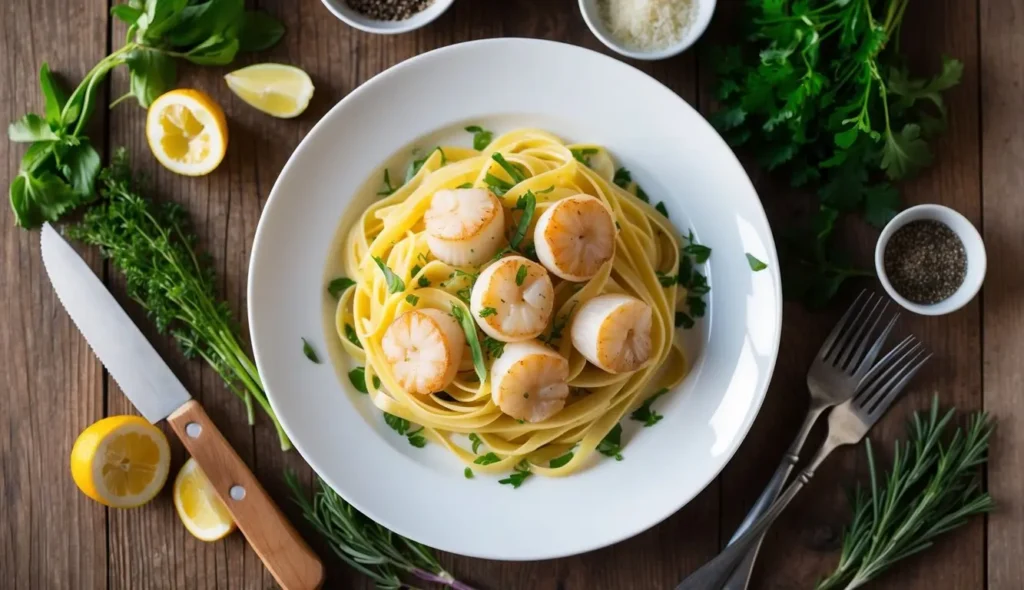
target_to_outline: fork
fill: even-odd
[[[810,395],[809,407],[803,423],[769,482],[730,540],[729,545],[741,537],[778,497],[799,459],[800,452],[813,426],[824,411],[852,398],[861,381],[874,364],[889,334],[899,317],[896,313],[875,340],[870,339],[888,309],[889,301],[863,290],[844,314],[822,345],[808,372],[807,385]],[[724,586],[725,590],[744,590],[748,584],[763,535],[758,538]]]
[[[828,435],[812,459],[785,491],[749,529],[718,555],[677,586],[675,590],[711,590],[721,588],[738,564],[798,493],[811,479],[820,465],[837,447],[858,443],[889,408],[911,379],[931,356],[913,336],[908,336],[865,374],[854,397],[835,407],[828,416]]]

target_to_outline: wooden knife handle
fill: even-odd
[[[288,521],[245,464],[212,422],[200,404],[191,399],[170,415],[167,421],[211,482],[244,535],[265,566],[284,590],[318,589],[323,582],[324,570],[321,562]]]

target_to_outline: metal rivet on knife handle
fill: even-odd
[[[233,485],[229,490],[229,495],[233,500],[240,501],[244,499],[246,494],[245,488],[239,485]]]
[[[199,423],[191,422],[186,425],[185,430],[187,436],[194,439],[199,437],[202,431],[202,427]]]

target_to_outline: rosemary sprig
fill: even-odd
[[[422,590],[402,580],[403,574],[428,582],[445,585],[455,590],[475,590],[470,586],[457,580],[439,564],[430,548],[396,534],[361,514],[321,480],[317,477],[312,500],[292,470],[285,470],[285,480],[292,491],[293,499],[301,508],[306,519],[324,538],[332,550],[349,565],[372,580],[377,588],[384,590]]]
[[[870,490],[858,487],[851,496],[853,519],[844,534],[842,552],[836,570],[816,585],[816,590],[853,589],[863,586],[900,560],[927,549],[939,535],[965,524],[970,516],[991,511],[995,506],[989,494],[982,490],[977,468],[985,463],[993,426],[985,412],[977,412],[971,416],[966,429],[958,427],[946,444],[943,435],[954,414],[953,409],[940,416],[937,395],[927,416],[916,412],[908,425],[908,440],[904,443],[896,442],[892,467],[881,481],[869,439],[866,446],[870,475]]]

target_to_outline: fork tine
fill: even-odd
[[[888,302],[884,297],[879,297],[865,319],[858,328],[856,333],[850,342],[848,351],[841,358],[837,366],[848,373],[853,373],[860,363],[860,359],[870,339],[870,335],[874,332],[888,307]]]
[[[858,392],[863,391],[871,382],[875,381],[877,376],[883,371],[908,347],[912,345],[916,340],[915,336],[911,335],[905,338],[869,369],[867,373],[863,376],[858,384]]]
[[[920,342],[916,342],[915,344],[890,363],[875,379],[870,382],[859,392],[855,395],[854,404],[866,410],[873,404],[872,400],[882,393],[887,383],[891,382],[893,376],[905,367],[909,360],[916,356],[924,347]]]
[[[869,338],[865,337],[854,359],[860,359],[855,367],[853,367],[853,376],[862,378],[868,373],[875,364],[875,362],[890,333],[900,316],[897,312],[891,319],[888,324],[874,341],[870,348],[862,355],[863,350],[869,342]],[[880,320],[885,311],[885,309],[879,316]],[[886,302],[886,309],[888,306],[888,302]],[[872,331],[874,330],[874,326],[872,326]]]
[[[868,290],[862,290],[853,303],[847,310],[833,329],[822,345],[819,351],[819,357],[824,360],[828,357],[833,345],[849,323],[854,313],[859,307],[861,302]]]
[[[884,386],[885,394],[875,401],[873,406],[869,411],[869,419],[872,423],[876,421],[885,413],[895,400],[899,396],[911,379],[933,355],[922,350],[911,362],[913,363],[905,367]]]

